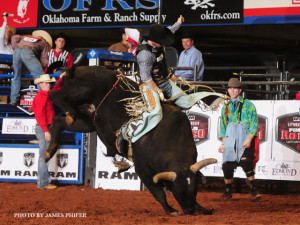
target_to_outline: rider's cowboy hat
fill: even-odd
[[[55,82],[56,80],[54,77],[50,78],[49,74],[44,74],[40,76],[41,77],[34,80],[34,84],[38,85],[39,83],[43,82],[47,82],[47,83],[51,82]]]
[[[174,36],[170,29],[167,28],[159,24],[152,24],[149,30],[143,35],[142,36],[147,39],[145,40],[150,40],[159,44],[166,46],[171,45],[174,41]]]
[[[227,88],[242,88],[242,85],[238,78],[230,78],[228,82]]]
[[[36,30],[32,32],[32,36],[35,37],[41,37],[48,43],[51,48],[52,48],[53,44],[52,39],[49,33],[43,30]]]

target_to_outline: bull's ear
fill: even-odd
[[[172,181],[172,182],[176,180],[177,174],[174,172],[163,172],[156,174],[153,178],[153,182],[156,183],[161,180],[165,180]]]
[[[194,164],[190,166],[190,170],[195,174],[201,169],[206,166],[214,163],[217,163],[217,160],[213,158],[207,158],[209,159],[205,159]]]

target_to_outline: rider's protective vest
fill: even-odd
[[[168,80],[169,76],[167,63],[166,61],[165,52],[163,48],[156,48],[151,46],[151,45],[146,44],[142,44],[138,46],[138,50],[137,53],[138,55],[139,51],[145,50],[149,51],[155,55],[156,59],[155,63],[153,64],[152,71],[152,75],[151,73],[152,78],[156,84],[160,84],[163,83]]]

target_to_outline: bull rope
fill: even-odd
[[[102,104],[112,91],[116,88],[118,83],[120,83],[118,82],[124,78],[120,75],[117,75],[118,80],[117,78],[117,80],[109,91],[104,97],[98,105],[95,111],[94,120],[95,121],[97,114],[98,109],[99,109]]]
[[[128,82],[125,82],[124,77],[125,79],[125,75],[119,70],[118,69],[119,74],[116,75],[117,79],[117,80],[113,85],[112,87],[104,97],[98,105],[96,109],[95,110],[94,121],[95,121],[97,114],[97,112],[100,107],[105,100],[110,94],[114,89],[116,89],[119,82],[121,80],[127,87],[131,92],[137,92],[133,86]],[[125,91],[123,87],[121,85],[120,87]]]

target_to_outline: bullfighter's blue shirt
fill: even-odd
[[[248,127],[249,127],[249,135],[252,135],[257,136],[258,132],[258,122],[256,109],[253,103],[252,103],[247,99],[245,99],[244,102],[242,109],[241,116],[241,123]],[[226,130],[228,123],[234,122],[238,122],[238,108],[237,106],[235,110],[234,108],[234,104],[230,100],[229,103],[225,104],[222,109],[221,115],[220,132],[220,137],[223,138],[225,137]],[[227,116],[224,115],[224,112],[227,104],[232,115],[228,116],[228,122],[227,120]],[[238,100],[238,103],[242,103],[243,99],[241,96]]]

